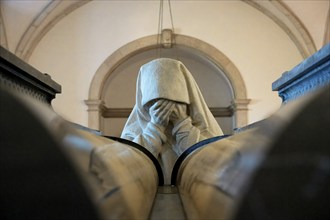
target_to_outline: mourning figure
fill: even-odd
[[[165,184],[169,182],[171,171],[176,160],[186,149],[196,143],[209,138],[223,134],[221,129],[207,106],[197,85],[191,74],[182,62],[173,59],[165,58],[160,58],[147,63],[140,68],[136,86],[136,103],[127,121],[122,133],[121,138],[127,139],[139,144],[146,148],[157,158],[161,165],[165,176]]]

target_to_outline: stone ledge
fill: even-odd
[[[57,93],[61,93],[61,86],[57,83],[47,74],[42,73],[4,48],[0,46],[0,62],[1,60],[0,69],[0,86],[9,89],[15,90],[21,93],[26,94],[38,99],[38,100],[50,103]]]
[[[272,84],[272,91],[278,91],[279,95],[282,99],[283,103],[285,103],[298,97],[308,93],[320,87],[322,87],[330,83],[330,44],[327,44],[313,55],[306,59],[296,66],[291,70],[282,74],[283,75]]]

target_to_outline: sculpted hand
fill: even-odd
[[[149,112],[151,118],[151,122],[159,126],[164,128],[168,125],[169,119],[169,117],[173,110],[175,103],[171,101],[165,99],[161,99],[157,101],[150,107]]]
[[[173,124],[174,126],[182,121],[188,117],[187,112],[187,105],[182,103],[175,103],[175,105],[174,110],[173,110],[171,115],[170,116],[170,120]]]

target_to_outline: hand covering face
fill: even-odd
[[[179,61],[167,58],[161,58],[149,62],[142,66],[137,79],[136,90],[136,102],[123,130],[121,137],[137,143],[148,149],[159,161],[163,168],[166,184],[166,179],[170,178],[171,171],[177,157],[185,150],[194,144],[205,139],[224,134],[207,106],[197,85],[191,74],[185,66]]]

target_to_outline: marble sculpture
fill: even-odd
[[[181,153],[194,144],[205,139],[224,134],[206,104],[198,86],[191,74],[182,62],[173,59],[165,58],[160,58],[147,63],[140,68],[136,86],[136,103],[127,121],[122,133],[121,138],[127,139],[139,144],[146,148],[157,158],[161,165],[165,176],[165,184],[169,182],[172,169],[176,160]]]

